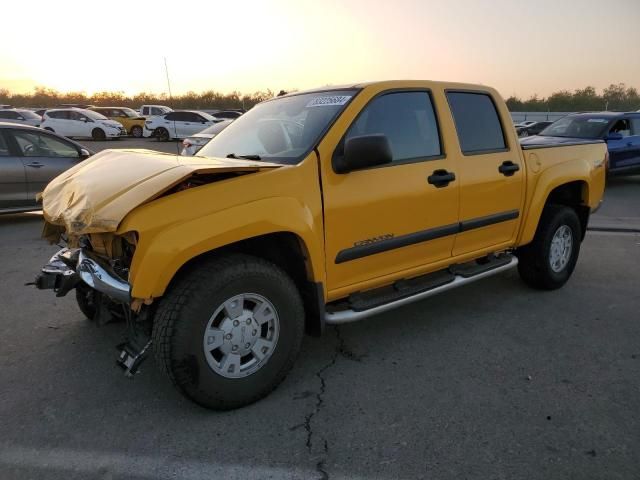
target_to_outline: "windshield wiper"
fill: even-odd
[[[226,156],[226,158],[237,159],[259,160],[262,158],[258,155],[236,155],[235,153],[231,153]]]

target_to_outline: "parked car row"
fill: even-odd
[[[146,137],[155,137],[163,141],[174,139],[182,139],[196,134],[216,123],[235,119],[244,113],[240,110],[215,110],[215,116],[205,111],[191,110],[174,111],[169,107],[161,105],[144,105],[137,111],[128,107],[108,107],[79,104],[64,104],[57,108],[49,109],[18,109],[8,105],[0,105],[0,121],[3,121],[41,127],[67,137],[90,138],[96,140],[115,139],[127,135],[137,138]]]

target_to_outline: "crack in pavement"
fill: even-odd
[[[346,343],[341,334],[338,326],[333,326],[336,336],[337,344],[331,357],[330,361],[318,370],[315,375],[320,381],[320,389],[315,393],[316,400],[314,410],[305,416],[305,420],[303,426],[307,434],[305,443],[308,453],[313,455],[314,433],[311,424],[312,420],[319,414],[324,405],[324,396],[326,389],[326,380],[324,373],[329,369],[336,364],[338,357],[341,356],[350,360],[360,362],[364,355],[358,355],[352,352],[347,348]],[[329,451],[328,439],[321,437],[322,449],[320,453],[320,459],[315,466],[321,480],[329,480],[329,475],[325,468],[326,463]]]

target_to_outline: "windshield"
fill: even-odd
[[[122,109],[127,116],[127,117],[131,118],[138,117],[139,115],[136,111],[130,108],[124,108]]]
[[[334,90],[281,97],[259,104],[237,119],[209,142],[198,154],[202,156],[227,157],[232,154],[239,156],[256,155],[265,160],[278,163],[295,164],[311,149],[332,122],[356,93],[356,90]]]
[[[608,118],[589,117],[581,116],[575,116],[571,117],[565,117],[555,122],[540,132],[539,135],[543,136],[562,137],[591,139],[602,138],[607,128],[609,122]]]
[[[105,116],[97,112],[88,110],[82,110],[82,113],[86,116],[94,120],[107,120],[109,119]]]

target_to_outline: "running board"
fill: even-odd
[[[342,324],[356,321],[400,307],[441,293],[499,273],[517,266],[518,262],[518,258],[514,256],[506,263],[501,262],[498,266],[481,272],[471,276],[463,276],[458,274],[454,275],[453,280],[426,290],[421,291],[415,294],[364,310],[356,310],[352,308],[348,308],[343,310],[329,311],[325,312],[325,322],[328,324]]]

